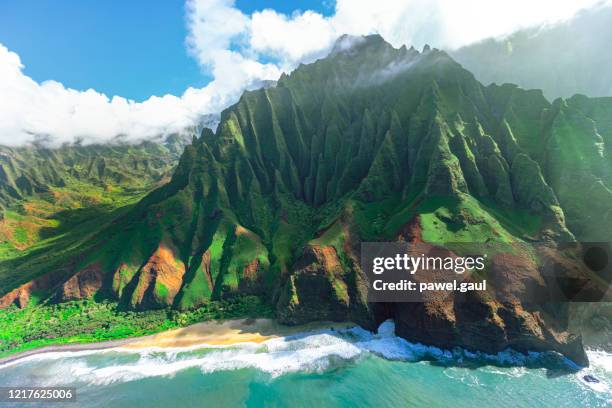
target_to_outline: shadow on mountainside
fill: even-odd
[[[108,205],[97,205],[89,207],[62,210],[51,215],[47,218],[61,221],[57,227],[42,227],[39,233],[42,241],[23,251],[19,256],[5,260],[0,261],[0,295],[4,295],[20,285],[46,273],[52,272],[70,274],[72,267],[76,265],[84,253],[91,249],[102,237],[100,235],[106,226],[116,219],[128,212],[133,206],[132,204],[117,208],[113,208]]]

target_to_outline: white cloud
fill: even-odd
[[[171,95],[153,96],[140,103],[118,96],[110,98],[92,89],[82,91],[66,88],[60,83],[55,81],[36,82],[22,73],[23,66],[18,55],[0,44],[0,145],[17,146],[47,137],[53,145],[81,140],[85,143],[105,142],[122,135],[124,140],[134,141],[180,131],[194,124],[202,114],[215,113],[234,102],[244,88],[248,85],[251,61],[243,60],[240,66],[233,63],[231,54],[223,63],[227,68],[226,72],[236,78],[236,82],[229,82],[224,75],[214,72],[218,78],[202,89],[188,88],[181,97]],[[261,73],[257,72],[252,78],[256,77]]]
[[[504,35],[522,27],[570,18],[579,9],[597,4],[599,0],[506,0],[502,1],[480,0],[375,0],[337,0],[333,14],[327,17],[309,10],[286,15],[267,9],[247,15],[236,8],[233,0],[187,0],[188,50],[205,70],[212,74],[214,80],[202,89],[189,88],[182,96],[167,95],[160,97],[154,96],[140,103],[116,96],[110,98],[94,90],[80,91],[69,89],[54,81],[38,83],[25,75],[18,55],[0,44],[0,144],[18,145],[33,141],[38,136],[48,136],[54,143],[69,142],[79,139],[89,142],[104,142],[122,134],[130,141],[178,131],[193,124],[200,115],[218,111],[234,102],[244,89],[261,80],[275,79],[283,72],[291,71],[299,62],[310,61],[326,53],[336,38],[345,33],[357,35],[379,33],[396,47],[405,44],[419,47],[426,43],[442,48],[455,48],[487,37]]]
[[[481,0],[336,0],[334,13],[329,17],[312,11],[296,12],[291,15],[286,15],[267,9],[246,15],[236,8],[233,0],[188,0],[191,13],[189,42],[192,52],[204,67],[214,63],[210,57],[220,50],[229,50],[255,62],[274,58],[276,66],[281,70],[289,70],[298,63],[324,54],[338,37],[343,34],[361,35],[379,33],[395,46],[410,45],[421,47],[426,43],[441,48],[454,48],[489,37],[508,34],[517,29],[544,23],[551,23],[572,17],[578,10],[595,5],[602,0],[505,0],[501,1]]]

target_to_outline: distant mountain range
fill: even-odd
[[[522,30],[500,39],[489,39],[460,49],[451,53],[452,57],[473,73],[479,81],[485,84],[494,83],[514,83],[526,89],[542,89],[549,100],[581,94],[593,97],[602,96],[612,96],[612,54],[609,50],[612,37],[612,5],[601,5],[582,11],[571,19],[560,23]]]
[[[47,147],[43,145],[35,145],[13,148],[0,146],[0,209],[20,200],[40,194],[51,192],[53,187],[70,189],[73,184],[78,182],[103,187],[115,186],[142,187],[159,181],[164,177],[168,177],[176,164],[186,145],[191,143],[192,134],[173,135],[156,142],[144,142],[136,144],[121,143],[84,145],[78,144],[68,144],[58,148]]]
[[[442,244],[448,242],[496,242],[609,240],[612,217],[612,98],[573,97],[549,102],[539,90],[523,90],[515,85],[484,85],[442,50],[394,48],[377,35],[360,38],[342,37],[337,44],[352,43],[352,47],[336,46],[329,56],[282,76],[274,86],[244,93],[239,102],[224,111],[215,132],[207,128],[185,148],[170,180],[135,202],[129,202],[69,231],[59,239],[35,246],[25,254],[11,252],[0,264],[0,304],[25,306],[31,299],[61,301],[92,297],[112,299],[133,310],[163,308],[194,309],[210,301],[245,294],[260,296],[273,305],[281,322],[298,323],[314,320],[352,320],[372,329],[385,318],[394,317],[399,336],[447,348],[459,346],[495,353],[509,346],[521,351],[554,349],[583,364],[587,361],[579,339],[566,331],[564,310],[479,298],[466,302],[435,299],[429,303],[370,304],[366,301],[365,280],[358,253],[362,241],[401,240]],[[132,171],[144,165],[157,179],[167,166],[149,146],[132,147],[117,164],[111,164],[112,147],[88,157],[79,167],[62,165],[58,171],[43,162],[32,175],[12,176],[5,195],[50,182],[57,186],[62,175],[142,182]],[[536,261],[520,254],[495,266],[491,273],[506,277],[515,285],[543,282]],[[67,157],[78,155],[80,147],[72,147]]]

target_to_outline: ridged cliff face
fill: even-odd
[[[0,145],[0,210],[26,198],[50,192],[51,187],[68,188],[75,182],[102,185],[109,183],[114,185],[136,187],[151,184],[169,175],[186,145],[191,142],[191,136],[181,135],[173,135],[163,141],[134,144],[120,144],[66,145],[56,148],[46,147],[42,145],[12,148]]]
[[[377,35],[363,38],[342,37],[328,57],[281,76],[276,86],[245,93],[238,103],[223,112],[216,134],[209,130],[185,149],[171,182],[151,193],[91,239],[75,257],[48,266],[47,273],[22,286],[5,287],[2,303],[25,303],[33,287],[56,300],[79,298],[96,294],[116,299],[135,309],[170,307],[186,309],[198,307],[208,301],[243,294],[262,295],[276,306],[280,320],[293,324],[315,319],[352,320],[373,328],[382,318],[395,317],[400,336],[445,347],[461,346],[493,352],[511,346],[519,350],[555,349],[582,363],[586,361],[579,339],[567,333],[565,315],[518,303],[503,304],[491,298],[462,303],[436,299],[425,305],[373,305],[366,303],[365,280],[359,264],[360,241],[404,239],[436,243],[464,241],[476,242],[537,240],[551,243],[574,240],[607,240],[612,222],[611,99],[591,99],[581,96],[549,103],[538,90],[526,91],[512,85],[485,87],[443,51],[394,48]],[[509,263],[504,273],[526,268],[533,272],[528,279],[539,280],[537,267],[520,258]]]

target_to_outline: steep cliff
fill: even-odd
[[[448,242],[518,242],[536,240],[551,243],[575,240],[606,240],[610,234],[612,200],[612,165],[610,150],[612,100],[576,97],[551,103],[537,90],[527,91],[511,85],[485,87],[441,50],[395,49],[378,36],[360,38],[342,37],[329,56],[282,76],[275,86],[244,93],[239,102],[223,112],[216,133],[206,129],[184,152],[170,182],[152,192],[93,236],[67,260],[47,263],[36,279],[39,295],[60,300],[95,295],[115,299],[132,308],[195,308],[209,301],[248,293],[262,296],[275,305],[281,322],[298,323],[316,319],[353,320],[369,328],[388,317],[396,318],[399,334],[412,340],[495,352],[506,348],[558,350],[582,364],[587,361],[579,339],[566,331],[567,316],[534,306],[501,303],[493,299],[473,299],[469,304],[435,300],[425,304],[385,305],[366,303],[365,277],[359,264],[359,242],[402,239],[442,244]],[[13,279],[1,278],[2,304],[22,304],[33,272],[20,274],[18,265]],[[537,272],[526,279],[539,280]]]

